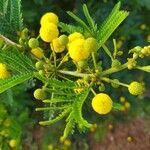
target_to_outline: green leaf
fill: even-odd
[[[12,40],[16,40],[17,38],[17,32],[22,30],[23,26],[23,22],[21,10],[21,0],[1,0],[0,3],[0,34],[1,34]]]
[[[10,13],[11,13],[10,17],[10,21],[13,27],[15,27],[16,32],[17,31],[21,31],[23,26],[23,22],[21,10],[21,0],[10,0],[11,4],[11,9]]]
[[[68,24],[66,24],[62,22],[61,23],[60,21],[59,26],[62,30],[62,32],[66,32],[70,34],[74,32],[78,32],[83,33],[84,31],[85,30],[81,27]]]
[[[102,45],[102,46],[107,55],[111,58],[112,62],[113,60],[113,58],[111,53],[108,48],[107,48],[105,44]]]
[[[29,58],[25,55],[23,54],[14,47],[11,47],[7,50],[8,49],[4,50],[0,50],[0,61],[4,62],[9,67],[14,74],[15,72],[18,73],[27,72],[34,71],[35,69],[34,65],[30,58]]]
[[[78,100],[74,100],[76,101],[73,103],[72,113],[73,111],[73,117],[75,121],[78,125],[80,129],[85,128],[83,127],[90,128],[91,126],[91,124],[89,123],[83,118],[82,113],[82,108],[85,101],[89,93],[89,90],[86,91],[79,96]]]
[[[97,30],[97,26],[94,21],[92,17],[90,15],[87,7],[86,4],[83,4],[83,11],[89,25],[92,30],[95,31]]]
[[[146,66],[140,67],[142,66],[138,66],[135,68],[149,73],[150,73],[150,66]]]
[[[7,90],[8,89],[9,89],[14,86],[19,84],[27,80],[28,80],[33,77],[33,72],[29,73],[25,73],[11,77],[6,79],[0,80],[0,93],[1,93]]]
[[[99,28],[98,34],[97,38],[98,38],[100,45],[99,43],[100,48],[107,40],[110,36],[115,30],[122,22],[129,14],[127,11],[122,11],[118,10],[120,9],[120,1],[119,3],[115,5],[115,6],[110,14],[104,22]]]
[[[117,103],[114,103],[113,101],[113,108],[117,110],[121,110],[121,104]]]
[[[86,24],[84,21],[74,14],[71,12],[69,11],[67,12],[69,16],[70,15],[74,20],[76,20],[79,24],[80,25],[88,32],[92,34],[90,29]]]
[[[39,124],[41,125],[45,125],[43,126],[48,125],[49,125],[53,124],[57,122],[63,118],[69,113],[70,109],[71,108],[68,108],[66,109],[55,118],[51,120],[45,121],[40,121]]]

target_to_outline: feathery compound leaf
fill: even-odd
[[[74,14],[71,12],[69,11],[67,12],[68,14],[69,15],[81,25],[84,29],[90,33],[91,33],[91,31],[89,27],[88,27],[84,21]]]
[[[78,97],[75,101],[73,105],[72,111],[73,113],[73,117],[75,121],[78,125],[80,129],[84,128],[87,127],[85,128],[90,128],[91,126],[91,124],[86,121],[83,117],[82,114],[82,110],[83,104],[85,101],[89,93],[89,90],[86,91],[80,95]]]
[[[111,13],[101,26],[99,28],[98,35],[97,39],[98,38],[100,45],[101,46],[103,45],[114,31],[122,22],[128,15],[129,13],[126,11],[122,11],[118,10],[120,9],[120,1],[114,8]]]
[[[93,28],[93,31],[96,31],[97,29],[97,27],[94,21],[90,15],[87,7],[86,4],[83,4],[83,11],[89,25],[92,30]]]
[[[51,120],[45,121],[40,121],[39,124],[42,125],[50,125],[54,123],[55,123],[63,118],[69,113],[70,109],[71,108],[68,108],[66,109],[60,114],[55,118]]]
[[[75,123],[73,119],[70,119],[67,123],[65,128],[64,131],[62,139],[63,140],[65,139],[69,136],[70,132],[71,134],[75,126]]]
[[[19,31],[21,30],[23,26],[23,22],[21,10],[21,0],[10,0],[11,4],[11,11],[10,20],[13,26],[13,28],[14,26],[16,30]]]
[[[19,75],[14,76],[3,80],[0,80],[0,93],[1,93],[12,87],[21,83],[27,80],[28,80],[33,77],[33,72],[29,72],[31,73],[23,73]]]
[[[21,9],[21,0],[1,0],[0,3],[0,34],[1,34],[13,40],[16,40],[17,34],[17,32],[21,30],[23,26],[23,22],[21,10],[20,7]]]
[[[48,84],[46,88],[45,89],[46,92],[50,92],[52,97],[43,101],[45,103],[45,107],[41,108],[37,108],[36,111],[42,111],[46,112],[50,111],[49,116],[45,117],[49,120],[45,121],[40,121],[39,124],[42,125],[50,125],[60,120],[69,114],[67,119],[66,122],[67,122],[66,127],[64,131],[64,136],[62,137],[66,138],[66,136],[68,136],[73,129],[75,124],[77,124],[79,128],[79,129],[84,130],[82,129],[91,127],[91,124],[86,121],[83,117],[82,114],[82,110],[83,104],[87,97],[89,92],[89,90],[85,89],[82,93],[78,94],[75,93],[74,90],[76,88],[76,84],[74,82],[68,81],[60,81],[56,79],[47,79],[39,76],[38,73],[34,73],[35,75],[35,77]],[[55,119],[49,119],[51,115],[51,110],[53,110],[53,118]]]
[[[0,53],[0,60],[4,62],[6,63],[4,64],[7,64],[12,71],[13,72],[15,71],[19,73],[26,72],[34,71],[34,69],[35,69],[33,64],[31,60],[27,57],[19,52],[16,48],[12,47],[11,49],[7,50],[1,50]]]
[[[74,32],[78,32],[83,33],[84,31],[82,27],[81,29],[81,27],[68,24],[66,24],[62,22],[61,23],[60,21],[59,26],[62,30],[62,32],[66,32],[70,34]]]

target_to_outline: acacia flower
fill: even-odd
[[[100,114],[105,114],[109,113],[112,109],[113,104],[112,99],[109,97],[110,96],[104,93],[99,93],[101,94],[97,94],[92,100],[92,106],[95,112],[99,113]]]

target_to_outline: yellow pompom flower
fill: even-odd
[[[17,141],[14,139],[13,139],[9,141],[9,145],[11,148],[15,148],[17,145]]]
[[[58,37],[59,33],[57,26],[53,23],[49,23],[42,25],[39,32],[40,32],[40,36],[42,40],[49,43],[50,42],[52,42],[52,40]]]
[[[70,44],[69,45],[68,50],[69,48],[69,54],[72,59],[77,62],[82,61],[88,58],[90,54],[90,52],[85,49],[84,46],[84,41],[86,40],[82,39],[78,39],[74,41]]]
[[[41,18],[40,23],[42,25],[44,25],[48,23],[53,23],[57,25],[59,21],[58,18],[58,17],[55,13],[49,12],[45,13]]]
[[[97,94],[93,99],[92,102],[92,106],[95,112],[99,113],[97,114],[102,114],[103,115],[108,113],[112,110],[113,104],[112,99],[109,97],[110,96],[104,93],[99,93],[101,94]]]
[[[10,74],[9,73],[5,64],[1,63],[0,64],[0,79],[4,79],[8,77],[9,77]]]
[[[65,46],[61,44],[59,38],[55,38],[57,39],[53,39],[51,45],[51,49],[57,53],[60,53],[64,51],[65,50]]]
[[[44,55],[43,50],[39,47],[31,49],[31,53],[36,57],[40,59],[44,57]]]
[[[84,37],[81,33],[77,32],[75,32],[73,33],[68,36],[69,42],[70,43],[78,39],[84,39]]]
[[[133,95],[139,95],[143,94],[143,93],[145,89],[142,83],[141,83],[134,81],[133,82],[129,84],[128,88],[129,92]]]

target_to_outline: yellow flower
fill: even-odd
[[[9,73],[7,70],[7,68],[5,64],[1,63],[0,64],[0,79],[4,79],[8,77],[9,77],[10,74]]]
[[[141,83],[134,81],[131,83],[130,84],[128,88],[129,92],[133,95],[139,95],[143,94],[143,93],[145,89],[142,83]]]
[[[64,141],[64,145],[68,147],[71,146],[71,141],[67,139],[65,140]]]
[[[85,49],[84,46],[84,41],[86,40],[82,39],[78,39],[74,41],[70,44],[69,45],[68,49],[69,47],[69,54],[72,59],[77,62],[84,60],[88,58],[90,54],[90,52]]]
[[[46,42],[50,42],[54,39],[58,37],[59,33],[57,26],[53,23],[48,23],[43,25],[42,25],[39,32],[40,32],[40,36],[42,40]]]
[[[38,48],[31,49],[31,53],[36,57],[40,59],[43,58],[44,54],[42,49],[40,47],[36,47]]]
[[[92,106],[95,112],[99,113],[100,114],[105,114],[109,113],[112,109],[113,104],[112,99],[109,97],[110,96],[104,93],[99,93],[101,94],[97,94],[93,99],[92,102]]]
[[[17,144],[17,141],[14,139],[13,139],[9,141],[9,145],[11,148],[15,148]]]
[[[120,102],[123,103],[125,103],[126,100],[125,97],[121,96],[120,98]]]
[[[129,102],[125,102],[124,106],[126,106],[124,107],[128,109],[132,106],[131,105]]]
[[[127,111],[126,110],[126,107],[125,106],[121,106],[120,110],[123,112]]]
[[[128,142],[132,142],[133,140],[134,139],[130,136],[128,136],[127,139]]]
[[[68,36],[69,42],[70,43],[78,39],[84,39],[84,37],[81,33],[77,32],[75,32],[73,33]]]
[[[108,129],[111,130],[114,128],[112,124],[108,124]]]
[[[48,150],[53,150],[54,148],[55,147],[51,144],[48,145]]]
[[[51,49],[57,53],[60,53],[64,51],[65,50],[65,46],[60,43],[59,38],[55,38],[57,39],[53,39],[51,45]]]
[[[49,12],[47,13],[46,13],[41,17],[40,24],[43,25],[47,24],[48,23],[53,23],[57,25],[59,20],[58,21],[58,17],[55,13]]]

